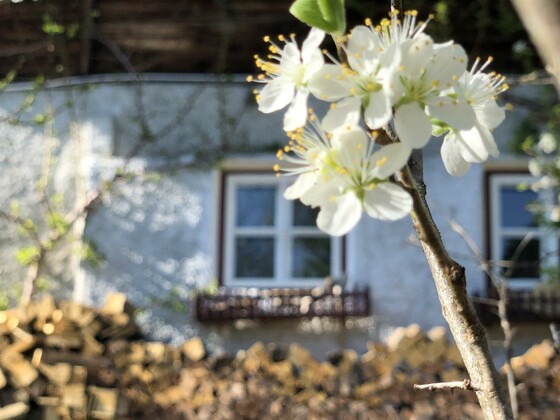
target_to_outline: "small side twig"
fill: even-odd
[[[462,381],[458,381],[444,382],[425,384],[414,384],[414,389],[419,390],[428,389],[426,390],[433,391],[439,389],[444,389],[449,390],[460,389],[474,391],[478,391],[482,390],[478,386],[473,384],[470,379],[465,379]]]

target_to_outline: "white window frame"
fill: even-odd
[[[534,233],[534,239],[539,239],[540,256],[540,260],[543,267],[557,265],[558,263],[558,238],[541,227],[503,227],[501,221],[501,216],[502,204],[500,198],[500,190],[504,187],[516,187],[522,183],[529,185],[537,180],[536,178],[527,173],[489,173],[490,222],[490,260],[495,262],[500,261],[501,255],[503,255],[502,243],[502,239],[509,237],[518,238],[522,239],[527,233]],[[516,278],[508,281],[508,287],[512,289],[531,289],[538,285],[545,277],[541,274],[540,278]],[[539,193],[545,202],[551,198],[551,194],[545,191]],[[498,272],[500,267],[494,268]]]
[[[270,288],[283,287],[300,288],[314,287],[324,283],[325,278],[295,278],[291,277],[292,258],[291,239],[299,235],[323,237],[329,237],[315,226],[293,226],[292,222],[293,210],[292,212],[293,201],[283,198],[283,192],[295,179],[291,177],[277,177],[273,174],[244,172],[226,173],[224,178],[223,229],[223,251],[222,284],[227,287],[247,287]],[[235,240],[237,236],[242,234],[275,236],[274,276],[270,278],[235,278],[235,265],[236,257]],[[269,185],[277,188],[275,198],[275,225],[270,227],[235,227],[237,206],[236,199],[236,188],[244,185]],[[341,238],[330,237],[330,257],[331,277],[338,278],[342,276],[343,243]]]

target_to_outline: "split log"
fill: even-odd
[[[22,402],[17,402],[0,408],[0,420],[12,420],[16,419],[25,418],[29,410],[29,406]]]
[[[200,337],[193,337],[185,342],[181,347],[183,353],[187,359],[193,362],[197,362],[203,359],[206,355],[206,351],[203,343]]]

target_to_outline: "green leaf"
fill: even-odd
[[[47,117],[45,114],[41,113],[38,114],[34,116],[34,123],[38,125],[42,125],[47,121]]]
[[[53,212],[48,215],[47,220],[48,226],[52,229],[56,231],[60,235],[64,235],[68,230],[69,226],[64,216],[60,213],[56,212]]]
[[[42,28],[43,32],[49,35],[56,35],[64,33],[65,29],[63,25],[57,23],[48,15],[44,15],[43,18],[43,23]]]
[[[34,262],[39,258],[40,252],[38,247],[34,246],[29,246],[31,247],[27,247],[19,249],[16,254],[16,258],[19,263],[24,266],[28,266]]]
[[[304,23],[310,26],[315,27],[330,33],[343,34],[346,27],[346,23],[344,5],[344,0],[296,0],[292,5],[289,10],[291,14]]]

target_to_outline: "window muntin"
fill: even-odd
[[[535,179],[528,174],[513,174],[498,173],[489,175],[490,206],[491,210],[490,221],[491,235],[490,260],[495,263],[511,261],[512,257],[521,241],[530,233],[534,235],[519,255],[517,262],[509,278],[509,287],[515,289],[533,288],[543,277],[543,267],[558,264],[558,244],[552,235],[543,228],[538,226],[536,215],[526,208],[538,200],[543,200],[547,197],[531,190],[521,190],[517,187],[521,184],[531,184]],[[506,273],[507,268],[497,266],[495,270],[502,275]]]
[[[223,282],[225,286],[255,287],[311,287],[322,283],[326,276],[341,276],[342,251],[341,238],[331,238],[316,227],[316,220],[318,209],[311,209],[297,200],[285,200],[282,193],[293,180],[292,178],[278,178],[273,174],[230,173],[225,175],[224,216],[224,235]]]

